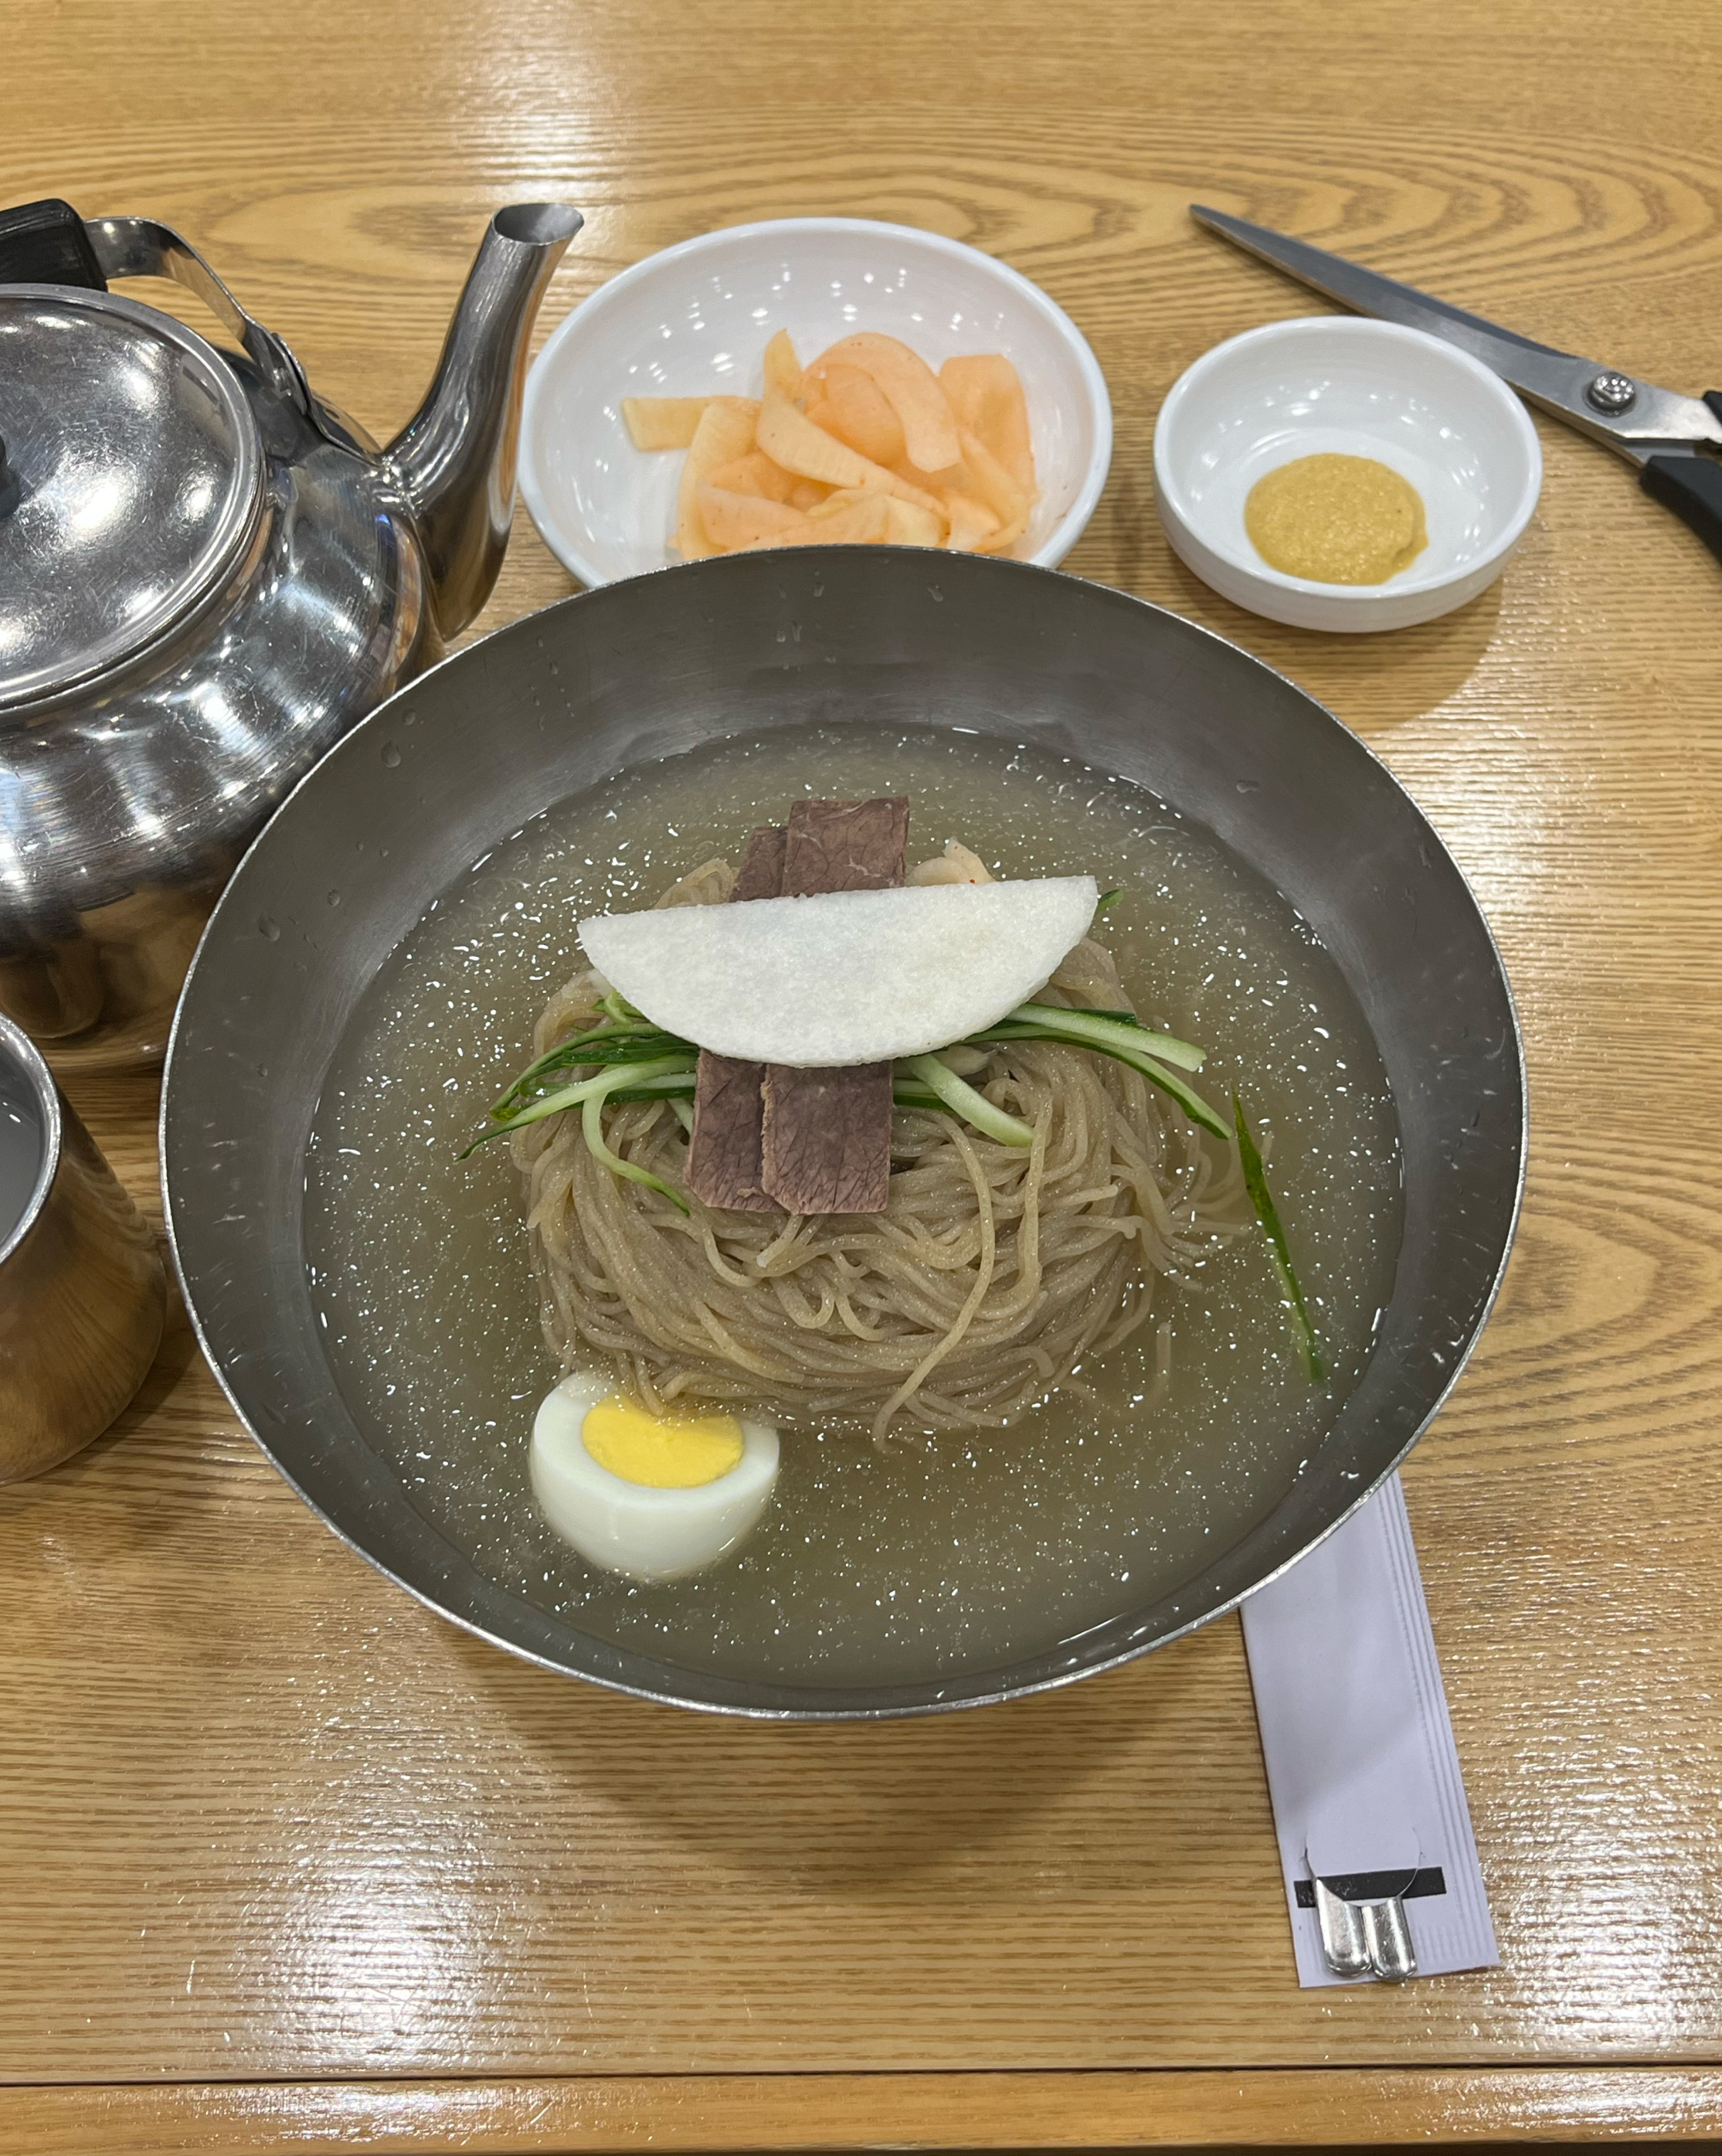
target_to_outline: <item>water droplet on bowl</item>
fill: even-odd
[[[341,896],[337,889],[331,889],[327,894],[326,902],[331,907],[338,906],[341,902]]]
[[[270,916],[265,914],[259,916],[257,923],[259,932],[267,940],[273,942],[279,940],[281,932],[279,923]]]
[[[401,752],[397,746],[392,741],[385,743],[381,751],[381,760],[385,766],[391,768],[397,767],[402,761]]]

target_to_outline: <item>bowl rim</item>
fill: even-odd
[[[1524,534],[1540,499],[1543,472],[1540,439],[1532,417],[1520,397],[1486,364],[1453,343],[1409,326],[1352,315],[1309,315],[1258,326],[1212,346],[1183,371],[1166,396],[1156,420],[1152,469],[1160,506],[1196,542],[1239,574],[1269,588],[1320,599],[1335,607],[1368,608],[1440,593],[1493,572],[1502,565]],[[1525,470],[1515,502],[1495,539],[1479,554],[1438,574],[1397,578],[1378,586],[1349,586],[1293,576],[1274,568],[1258,556],[1248,557],[1193,516],[1171,465],[1171,441],[1193,389],[1213,367],[1239,351],[1296,341],[1316,330],[1340,336],[1436,352],[1505,418],[1525,457]]]
[[[879,1722],[956,1712],[1063,1689],[1176,1642],[1232,1611],[1325,1542],[1396,1473],[1447,1403],[1480,1341],[1499,1298],[1522,1217],[1530,1162],[1529,1078],[1522,1022],[1499,942],[1469,877],[1405,785],[1376,750],[1294,679],[1221,633],[1125,590],[1022,562],[1003,562],[1005,573],[1048,576],[1092,595],[1100,604],[1163,619],[1201,649],[1241,659],[1294,696],[1320,732],[1341,742],[1402,801],[1421,829],[1427,856],[1453,879],[1483,939],[1504,1004],[1510,1069],[1517,1098],[1509,1204],[1473,1320],[1409,1435],[1373,1477],[1359,1484],[1308,1543],[1253,1581],[1149,1640],[1133,1634],[1110,1642],[1102,1659],[1013,1683],[1014,1663],[876,1688],[748,1681],[741,1689],[768,1697],[725,1698],[725,1683],[629,1650],[620,1656],[628,1668],[583,1667],[495,1628],[484,1615],[459,1608],[372,1547],[350,1522],[332,1514],[252,1408],[236,1370],[220,1351],[209,1307],[198,1300],[202,1279],[187,1256],[183,1194],[173,1179],[174,1127],[195,998],[192,990],[251,896],[247,888],[298,798],[329,783],[325,771],[360,756],[434,677],[473,669],[484,647],[535,634],[548,618],[577,620],[592,593],[576,593],[526,613],[444,658],[376,707],[303,776],[248,849],[204,927],[174,1020],[165,1062],[157,1123],[159,1174],[167,1249],[196,1341],[240,1424],[286,1482],[339,1539],[387,1579],[465,1632],[535,1666],[657,1704],[761,1722]],[[652,573],[679,580],[710,573],[717,562],[746,557],[714,557]],[[880,561],[919,550],[846,547],[840,553]],[[648,578],[618,580],[608,589],[639,591]],[[672,1679],[668,1686],[647,1681],[634,1667]],[[602,1650],[597,1635],[577,1635]]]
[[[539,473],[534,445],[537,408],[561,352],[598,313],[627,298],[653,274],[737,242],[753,242],[771,235],[843,233],[889,235],[953,259],[979,263],[1051,329],[1074,357],[1088,399],[1094,442],[1082,481],[1070,506],[1033,556],[1010,557],[1050,568],[1062,562],[1090,522],[1110,470],[1114,444],[1113,408],[1104,374],[1086,336],[1066,311],[1044,290],[1011,264],[966,243],[932,231],[888,220],[834,216],[812,216],[761,220],[718,227],[648,254],[606,280],[575,305],[555,328],[528,370],[522,404],[518,454],[518,488],[541,538],[565,569],[591,589],[622,579],[600,572],[551,512]],[[683,566],[667,552],[653,568]]]

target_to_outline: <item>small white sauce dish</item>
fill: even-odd
[[[649,256],[604,284],[561,323],[531,367],[525,394],[520,456],[520,487],[541,536],[565,567],[589,587],[660,567],[677,558],[669,545],[682,453],[635,450],[620,414],[624,396],[759,395],[766,343],[775,329],[787,327],[804,362],[855,330],[882,331],[910,345],[935,367],[957,354],[1002,352],[1017,367],[1027,398],[1041,498],[1016,554],[1048,567],[1062,560],[1090,519],[1110,465],[1113,418],[1105,381],[1088,342],[1067,315],[1041,290],[1008,266],[961,243],[912,228],[859,219],[807,217],[718,229]]]
[[[1541,482],[1541,449],[1533,422],[1518,397],[1483,364],[1456,347],[1417,331],[1355,316],[1315,316],[1269,325],[1219,344],[1184,372],[1166,398],[1156,424],[1154,463],[1157,507],[1170,542],[1189,568],[1222,595],[1263,616],[1302,628],[1351,633],[1392,629],[1432,619],[1468,603],[1499,576],[1535,511]],[[1264,562],[1245,532],[1244,504],[1252,488],[1266,473],[1302,456],[1333,452],[1374,457],[1415,487],[1425,506],[1429,544],[1408,568],[1379,586],[1341,586],[1285,575]]]

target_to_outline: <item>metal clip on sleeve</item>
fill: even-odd
[[[1403,1982],[1417,1974],[1417,1963],[1402,1897],[1397,1893],[1350,1901],[1333,1890],[1342,1882],[1315,1880],[1315,1896],[1325,1959],[1334,1974],[1351,1979],[1371,1977],[1390,1982]]]

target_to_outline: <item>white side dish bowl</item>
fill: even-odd
[[[957,354],[1002,352],[1022,377],[1041,496],[1016,554],[1046,567],[1062,561],[1092,516],[1110,465],[1113,420],[1104,376],[1082,332],[1045,293],[1015,270],[964,244],[912,228],[844,218],[775,220],[715,231],[653,254],[604,284],[559,326],[531,367],[525,394],[520,454],[520,487],[541,536],[564,567],[588,587],[663,567],[678,558],[669,546],[682,453],[634,449],[620,413],[624,396],[759,395],[765,345],[775,329],[787,327],[803,362],[856,330],[881,331],[910,345],[935,367]]]
[[[1303,628],[1356,633],[1398,628],[1433,619],[1467,603],[1497,578],[1535,510],[1542,477],[1540,441],[1527,410],[1513,391],[1469,354],[1420,331],[1355,316],[1318,316],[1272,324],[1221,343],[1192,366],[1174,385],[1158,414],[1153,449],[1156,504],[1171,545],[1190,569],[1222,596],[1263,616]],[[1410,567],[1377,586],[1342,586],[1289,576],[1269,567],[1245,532],[1244,504],[1252,488],[1266,473],[1304,455],[1334,452],[1371,457],[1389,466],[1415,487],[1425,506],[1429,543]]]

